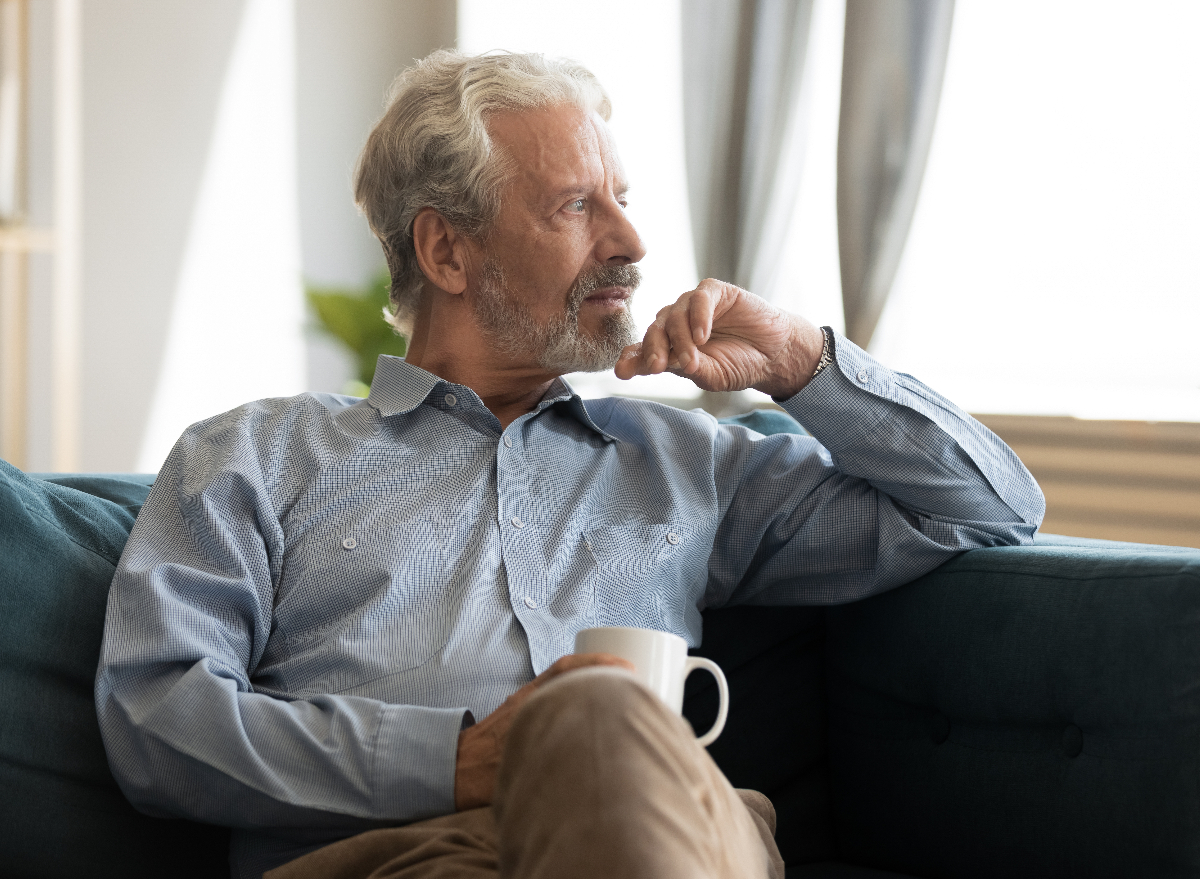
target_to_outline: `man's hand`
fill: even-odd
[[[594,653],[564,656],[511,696],[494,712],[480,722],[462,731],[458,740],[455,780],[455,808],[459,811],[489,805],[492,800],[497,772],[509,729],[518,711],[537,688],[559,675],[577,669],[592,666],[614,666],[633,671],[633,666],[628,661],[608,654]]]
[[[620,379],[669,371],[689,378],[705,391],[733,391],[751,387],[778,398],[791,397],[807,383],[816,368],[823,346],[822,330],[806,320],[773,307],[763,299],[733,285],[707,278],[694,290],[684,294],[675,303],[660,310],[641,343],[626,347],[614,370]]]

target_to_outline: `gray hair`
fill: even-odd
[[[573,104],[609,119],[612,104],[595,76],[578,63],[534,54],[503,53],[472,56],[439,49],[399,75],[389,93],[387,110],[369,135],[355,174],[355,199],[382,244],[392,278],[388,320],[401,334],[410,335],[425,278],[416,260],[411,227],[417,214],[428,206],[438,211],[457,232],[475,240],[484,240],[499,214],[501,190],[510,170],[510,161],[493,145],[486,126],[490,116],[497,112]]]

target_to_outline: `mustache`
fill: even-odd
[[[634,291],[640,285],[642,278],[641,272],[635,264],[597,266],[587,270],[577,278],[569,293],[568,306],[574,310],[586,299],[598,290],[607,287],[624,287]]]

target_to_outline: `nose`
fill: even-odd
[[[606,203],[596,247],[595,255],[598,262],[609,265],[622,265],[640,262],[646,254],[645,246],[621,204],[613,198]]]

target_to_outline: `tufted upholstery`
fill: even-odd
[[[829,756],[836,852],[847,860],[931,877],[1200,876],[1200,551],[1061,539],[1058,545],[974,550],[900,590],[826,612]]]
[[[706,615],[704,652],[722,664],[730,678],[732,707],[728,729],[710,751],[736,785],[763,789],[778,806],[780,843],[792,879],[862,879],[909,876],[949,879],[1001,877],[1199,877],[1200,859],[1200,550],[1044,537],[1036,547],[973,550],[907,586],[858,603],[832,608],[733,608]],[[715,694],[706,676],[696,676],[685,711],[699,729],[715,715]]]

